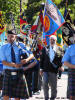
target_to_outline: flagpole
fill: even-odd
[[[66,1],[65,5],[67,9],[68,6],[68,0],[66,0]]]
[[[20,14],[21,16],[22,8],[22,0],[20,0]]]
[[[66,0],[65,3],[65,9],[67,9],[68,5],[68,0]]]
[[[21,14],[22,8],[21,10],[22,7],[21,2],[22,4],[22,0],[20,0],[20,16],[21,18]],[[19,20],[20,20],[20,19],[19,18]]]

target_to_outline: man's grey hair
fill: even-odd
[[[51,39],[53,39],[57,41],[57,37],[55,35],[51,35],[50,38]]]

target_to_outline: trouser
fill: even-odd
[[[42,86],[42,77],[39,73],[38,80],[38,90],[41,90]]]
[[[61,77],[62,71],[59,70],[58,75],[59,73],[59,77]]]
[[[38,78],[39,70],[35,71],[34,71],[32,75],[32,89],[34,93],[38,91]]]
[[[4,74],[0,73],[0,90],[2,90],[3,82],[3,75]]]
[[[43,75],[43,87],[45,100],[47,100],[49,97],[49,84],[51,87],[51,98],[55,98],[57,95],[57,74],[50,72],[44,72]]]

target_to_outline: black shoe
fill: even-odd
[[[50,100],[55,100],[55,97],[51,97]]]
[[[44,99],[47,100],[49,99]]]
[[[61,79],[61,77],[58,77],[58,79]]]
[[[50,98],[45,98],[45,100],[48,100]]]

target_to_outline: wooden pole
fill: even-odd
[[[22,8],[22,0],[20,0],[20,14],[21,16]]]

